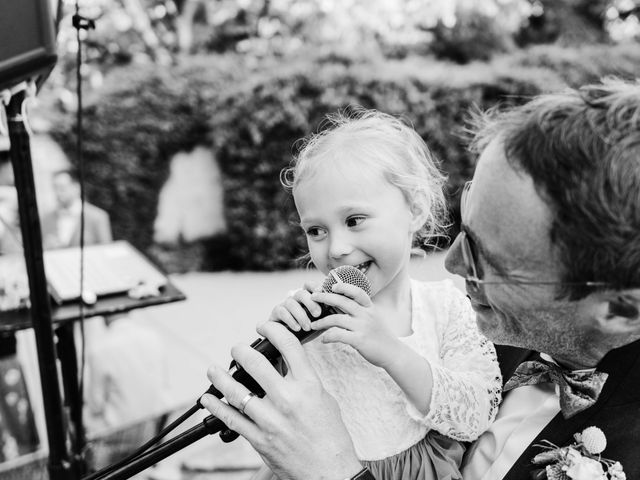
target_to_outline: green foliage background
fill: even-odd
[[[115,238],[125,238],[172,271],[200,269],[273,270],[293,267],[306,248],[295,220],[294,204],[279,184],[279,172],[292,158],[295,142],[317,128],[324,114],[355,104],[406,117],[440,159],[449,177],[447,188],[453,223],[450,234],[455,235],[460,187],[472,175],[475,160],[466,152],[463,131],[465,116],[472,105],[482,109],[498,104],[521,104],[537,93],[556,90],[566,85],[577,86],[609,74],[629,79],[640,77],[640,52],[636,45],[563,48],[546,45],[517,51],[513,54],[495,57],[488,63],[456,64],[412,57],[396,60],[365,59],[336,54],[300,54],[292,58],[251,59],[235,54],[186,58],[175,67],[131,66],[108,75],[105,87],[85,107],[83,138],[88,200],[106,209],[112,217]],[[152,237],[159,191],[168,176],[171,156],[203,143],[209,146],[222,170],[227,233],[195,244],[172,247],[154,245]],[[59,119],[51,133],[71,155],[75,144],[75,122],[71,116]]]

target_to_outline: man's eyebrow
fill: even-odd
[[[504,260],[500,258],[500,256],[493,253],[486,249],[486,248],[472,229],[470,229],[468,225],[461,224],[461,228],[472,241],[477,251],[488,264],[501,275],[506,275],[507,273],[504,267]]]

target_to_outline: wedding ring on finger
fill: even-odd
[[[253,392],[249,392],[242,400],[238,409],[242,414],[245,414],[245,409],[250,400],[256,396]]]

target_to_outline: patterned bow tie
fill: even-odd
[[[567,419],[594,404],[597,400],[609,374],[596,371],[569,371],[552,362],[548,362],[543,359],[526,361],[519,365],[512,376],[504,386],[504,392],[521,386],[549,382],[555,383],[559,388],[560,405],[563,416]]]

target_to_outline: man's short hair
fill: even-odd
[[[505,111],[495,110],[474,118],[475,137],[471,145],[475,151],[482,151],[493,138],[501,141],[507,158],[511,165],[531,176],[540,195],[552,211],[551,241],[559,247],[564,268],[563,282],[601,281],[620,289],[640,286],[640,82],[631,83],[611,78],[598,83],[560,93],[541,95],[524,105]],[[577,300],[590,293],[594,288],[569,285],[559,293]]]

